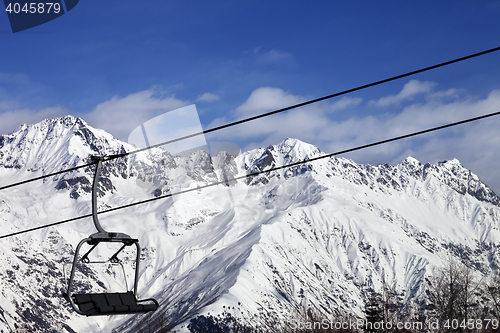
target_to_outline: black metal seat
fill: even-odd
[[[78,305],[79,310],[89,316],[126,314],[137,313],[142,313],[156,310],[159,305],[157,301],[153,299],[137,300],[132,292],[129,291],[125,293],[108,293],[86,294],[73,294],[72,297],[76,305]],[[147,300],[154,303],[140,304],[143,302],[147,302]]]

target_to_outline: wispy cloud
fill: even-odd
[[[32,124],[43,120],[49,118],[53,118],[60,117],[64,115],[70,114],[70,110],[57,106],[53,107],[44,108],[37,110],[27,109],[29,108],[21,109],[13,109],[0,113],[0,133],[5,134],[10,133],[14,131],[23,124]]]
[[[214,102],[220,100],[220,97],[217,95],[212,93],[208,93],[208,92],[198,96],[196,100],[196,101],[207,102]]]
[[[243,54],[255,54],[259,53],[259,52],[262,47],[262,45],[259,46],[254,48],[253,49],[244,51]]]
[[[96,106],[94,110],[88,114],[80,115],[85,119],[93,126],[98,128],[102,128],[121,140],[125,140],[133,129],[142,123],[156,116],[171,110],[179,108],[188,104],[189,102],[178,99],[173,96],[164,97],[156,95],[155,89],[151,89],[131,94],[124,97],[120,97],[116,96],[111,99]]]
[[[16,74],[1,72],[0,73],[0,83],[8,83],[9,85],[13,84],[24,85],[30,85],[31,81],[28,75],[24,74],[20,74],[20,73]]]
[[[239,118],[246,117],[257,114],[278,109],[302,102],[305,98],[293,95],[279,88],[269,87],[262,87],[254,90],[246,101],[235,110],[235,115]]]
[[[405,100],[410,100],[416,95],[430,92],[436,84],[432,82],[424,81],[426,82],[421,82],[418,80],[412,80],[405,84],[403,88],[398,94],[394,95],[387,96],[382,98],[377,101],[370,101],[370,105],[373,105],[379,107],[386,107],[399,104]]]
[[[20,106],[18,101],[6,99],[4,100],[0,100],[0,111],[7,111],[15,109],[18,109]]]
[[[39,102],[44,99],[44,97],[48,95],[48,88],[32,81],[28,75],[16,73],[18,74],[0,72],[0,112],[5,111],[9,112],[15,109],[23,109],[28,107],[26,101],[34,99]]]
[[[292,54],[276,48],[261,54],[257,57],[257,63],[260,64],[289,64],[293,63],[294,59]],[[255,52],[255,53],[259,53],[260,48]]]
[[[253,121],[246,124],[228,129],[216,134],[217,138],[228,141],[235,140],[246,142],[245,150],[261,147],[280,142],[287,137],[297,138],[307,142],[322,145],[330,140],[330,127],[334,122],[329,117],[333,112],[361,104],[362,99],[345,97],[333,103],[322,103],[296,109],[283,113]],[[290,106],[307,100],[305,96],[296,95],[274,87],[261,87],[253,91],[245,102],[234,110],[232,119],[216,119],[208,127],[213,127],[225,122],[240,119]]]
[[[59,117],[70,114],[82,118],[88,122],[91,126],[103,129],[110,133],[117,138],[126,141],[128,136],[133,129],[142,123],[158,115],[181,107],[189,104],[189,101],[185,101],[178,99],[173,95],[165,97],[161,95],[154,89],[150,89],[131,94],[124,97],[115,96],[109,100],[99,104],[91,111],[85,113],[72,111],[58,106],[38,109],[32,109],[28,108],[20,109],[12,109],[0,113],[0,133],[9,133],[13,131],[23,123],[29,124],[38,122],[44,119]]]

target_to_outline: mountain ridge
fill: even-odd
[[[397,165],[359,165],[345,158],[327,158],[250,177],[245,181],[236,181],[163,199],[119,213],[102,214],[102,224],[138,237],[144,249],[139,294],[160,300],[161,308],[149,318],[150,322],[164,320],[166,326],[184,331],[190,319],[202,314],[219,314],[232,307],[242,322],[265,326],[271,320],[286,321],[286,313],[306,312],[312,308],[328,316],[349,309],[361,317],[367,291],[380,289],[383,283],[393,282],[406,300],[416,300],[426,289],[425,279],[442,264],[442,258],[451,255],[473,264],[483,276],[498,271],[500,250],[500,202],[497,195],[473,173],[455,160],[431,164],[408,157]],[[91,222],[86,220],[13,238],[1,244],[4,258],[0,267],[0,275],[9,281],[1,288],[6,296],[0,296],[0,306],[5,313],[0,326],[9,329],[16,321],[41,330],[59,321],[61,332],[137,332],[145,324],[143,316],[114,318],[110,320],[82,318],[71,312],[60,296],[65,276],[55,264],[69,259],[76,242],[94,231]],[[289,137],[278,144],[235,155],[211,156],[203,151],[186,156],[174,156],[161,149],[107,162],[103,170],[99,193],[99,207],[113,207],[218,181],[257,172],[323,155],[319,148]],[[103,131],[91,128],[83,120],[70,116],[21,127],[11,134],[0,136],[0,177],[2,184],[68,168],[88,161],[92,154],[113,154],[132,151],[135,147],[119,141]],[[0,193],[0,220],[7,231],[50,222],[56,217],[64,218],[89,213],[93,168],[86,168]],[[119,286],[104,270],[93,269],[89,271],[90,281],[84,285],[90,290],[99,290],[98,278],[109,288]],[[35,316],[25,310],[37,298],[44,300],[42,310]],[[41,290],[34,284],[32,278],[40,278]],[[33,269],[26,262],[36,263]]]
[[[63,144],[59,142],[51,145],[62,146],[72,158],[71,162],[65,162],[64,166],[75,167],[77,162],[75,159],[86,160],[93,153],[97,155],[107,155],[118,154],[133,151],[134,146],[121,142],[104,131],[90,127],[83,119],[72,116],[65,116],[53,120],[47,119],[32,125],[22,125],[15,131],[6,135],[0,135],[0,167],[19,169],[23,166],[27,166],[26,170],[31,172],[40,170],[39,164],[48,164],[47,161],[39,160],[36,156],[48,155],[55,160],[61,155],[58,150],[56,154],[47,154],[43,143],[67,136],[70,130],[76,136],[81,137],[78,143],[72,138]],[[420,176],[424,181],[431,172],[442,173],[441,177],[450,176],[447,184],[461,194],[470,194],[481,200],[500,206],[500,200],[496,194],[473,173],[463,167],[457,159],[439,162],[435,165],[429,163],[423,164],[412,157],[408,157],[396,166],[383,165],[390,172],[394,172],[394,168],[406,170],[408,175],[416,177]],[[244,167],[249,173],[265,171],[268,169],[286,164],[298,162],[323,155],[318,148],[295,139],[287,138],[279,144],[255,150],[256,154],[262,153],[254,162],[246,161]],[[272,153],[275,150],[279,151],[282,159],[278,164]],[[365,175],[370,179],[370,172],[375,166],[365,165]],[[37,147],[34,157],[28,144]],[[296,166],[290,170],[303,170],[303,166]],[[55,166],[53,170],[44,169],[45,173],[58,171]],[[353,161],[343,163],[343,167],[349,167]],[[255,153],[248,152],[245,156],[255,156]],[[383,182],[380,176],[377,181]],[[61,130],[61,126],[68,131]],[[166,157],[162,154],[161,159]]]

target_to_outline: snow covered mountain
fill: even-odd
[[[254,327],[289,321],[291,315],[313,310],[326,316],[347,311],[361,316],[368,290],[380,290],[384,283],[393,285],[407,299],[417,298],[426,290],[425,280],[450,255],[471,263],[480,274],[488,275],[500,268],[500,198],[457,160],[425,165],[409,157],[397,165],[359,165],[345,158],[329,158],[255,176],[242,180],[205,188],[100,215],[102,226],[108,230],[124,232],[139,240],[143,249],[140,272],[139,297],[156,297],[161,307],[152,315],[97,317],[86,318],[75,314],[61,295],[66,287],[69,265],[76,243],[95,231],[91,219],[84,219],[0,240],[0,331],[26,330],[30,332],[139,332],[142,328],[155,326],[186,331],[190,319],[196,316],[228,312],[245,324]],[[106,162],[99,188],[99,206],[103,210],[260,171],[322,155],[317,147],[292,139],[287,139],[279,144],[233,156],[223,152],[213,157],[203,151],[184,156],[173,156],[162,148]],[[116,154],[134,150],[133,146],[115,139],[104,131],[92,128],[79,118],[68,116],[21,127],[11,134],[0,136],[0,186],[6,185],[90,162],[90,156]],[[91,213],[90,198],[93,166],[0,191],[0,224],[3,235]],[[123,290],[123,278],[113,266],[97,264],[78,276],[80,288],[88,290]],[[131,278],[134,267],[126,261],[126,277]],[[96,254],[105,256],[106,248]],[[126,252],[127,259],[134,253]]]

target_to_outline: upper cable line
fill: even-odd
[[[398,75],[346,90],[290,106],[265,113],[226,124],[202,131],[194,133],[171,140],[156,144],[129,152],[121,154],[113,155],[110,159],[119,158],[134,154],[151,149],[188,139],[201,135],[210,133],[227,128],[276,114],[336,97],[337,97],[378,85],[414,75],[456,63],[498,51],[500,50],[500,47],[495,47],[487,50],[451,60]],[[93,162],[82,165],[33,178],[27,180],[14,183],[0,187],[0,191],[9,188],[54,176],[63,173],[90,166],[97,162]]]

